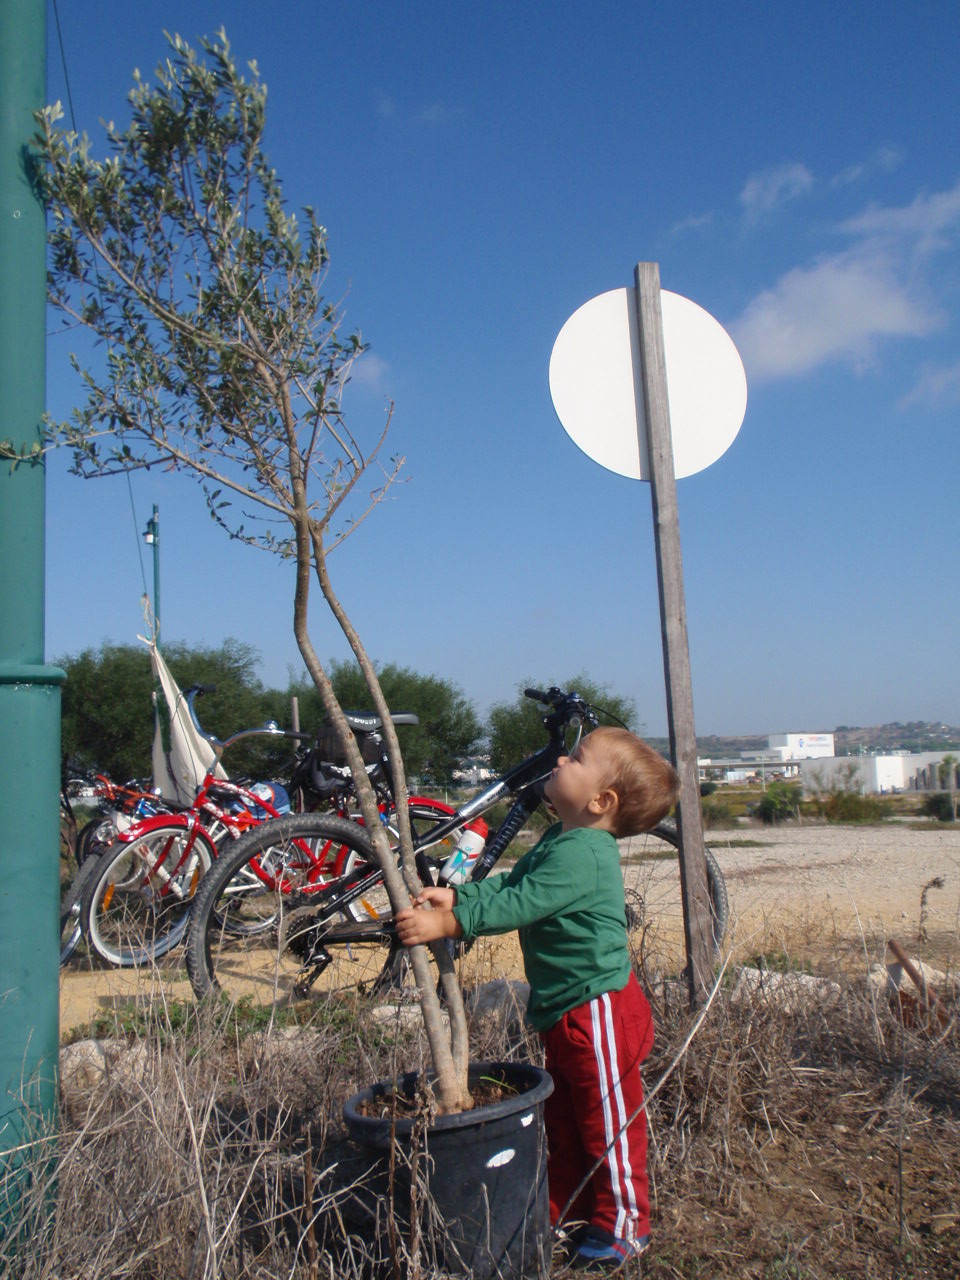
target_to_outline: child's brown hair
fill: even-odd
[[[602,725],[590,734],[590,742],[602,749],[606,767],[605,784],[617,794],[618,804],[613,834],[618,838],[634,835],[651,829],[670,812],[678,799],[680,780],[674,767],[649,745],[628,730]]]

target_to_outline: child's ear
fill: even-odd
[[[616,792],[611,788],[607,788],[597,794],[589,803],[588,807],[597,817],[611,817],[617,810],[619,803],[619,798]]]

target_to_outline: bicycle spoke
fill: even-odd
[[[345,880],[331,881],[318,875],[317,866],[364,867],[370,857],[369,845],[362,828],[340,819],[314,813],[268,823],[247,834],[219,859],[200,895],[188,945],[188,965],[195,990],[202,995],[218,988],[224,998],[256,1015],[277,1008],[283,1010],[324,997],[323,993],[373,982],[387,954],[375,923],[376,909],[362,898],[338,907],[328,921],[321,919],[324,906]],[[339,938],[327,949],[323,944],[323,934],[334,926],[345,926],[370,936]]]
[[[212,861],[206,845],[185,827],[172,825],[151,831],[126,843],[116,842],[98,861],[83,905],[83,918],[91,947],[105,960],[117,966],[133,966],[157,960],[179,941],[185,931],[191,903],[203,874]]]
[[[678,978],[683,972],[686,962],[678,841],[675,830],[662,825],[654,831],[620,842],[625,885],[629,936],[633,960],[647,984],[651,986],[662,980]],[[726,919],[718,919],[718,908],[725,905],[725,891],[722,875],[708,850],[708,882],[715,923],[715,942],[720,942]]]

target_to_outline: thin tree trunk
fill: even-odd
[[[446,1001],[450,1027],[449,1040],[443,1027],[440,1004],[424,949],[419,946],[409,949],[436,1074],[442,1110],[469,1110],[471,1102],[467,1086],[468,1062],[468,1039],[465,1011],[452,957],[446,945],[439,941],[431,945]],[[396,814],[400,836],[403,877],[410,895],[419,893],[420,885],[414,857],[408,805],[408,792],[396,731],[374,667],[332,586],[327,568],[321,533],[314,524],[312,531],[314,565],[323,595],[353,651],[379,715],[395,781]],[[378,853],[394,869],[393,857],[383,826],[376,817],[369,818],[364,810],[365,823],[375,822]],[[362,777],[376,816],[376,802],[352,734],[343,720],[343,729],[351,738]],[[410,903],[404,898],[394,899],[385,870],[385,885],[395,912]]]

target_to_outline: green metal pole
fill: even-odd
[[[9,1236],[39,1227],[34,1214],[43,1205],[26,1195],[46,1173],[46,1146],[55,1121],[58,1044],[60,685],[65,673],[44,663],[44,463],[37,459],[15,466],[0,461],[0,878],[0,1235]],[[36,128],[32,115],[45,99],[45,0],[4,0],[0,7],[0,426],[0,439],[29,450],[39,442],[44,405],[45,281],[46,217],[30,183],[29,145]]]

